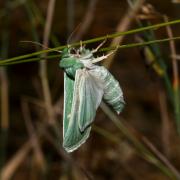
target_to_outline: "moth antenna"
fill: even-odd
[[[52,51],[56,52],[61,53],[62,51],[55,50],[44,45],[38,42],[32,41],[21,41],[19,42],[26,43],[31,43],[35,45],[38,45],[46,49],[52,50]]]
[[[96,53],[106,42],[107,40],[107,36],[106,39],[104,39],[102,43],[99,44],[96,48],[92,50],[92,53]]]
[[[68,38],[67,40],[67,44],[70,44],[70,40],[71,41],[74,34],[79,28],[82,23],[79,23],[71,33]]]

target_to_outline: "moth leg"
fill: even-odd
[[[93,49],[92,52],[93,53],[97,52],[105,43],[107,41],[107,37],[102,43],[98,45],[99,46],[95,48],[97,49]]]
[[[95,63],[96,63],[108,58],[109,56],[113,54],[116,50],[113,51],[105,55],[103,55],[100,57],[98,57],[94,59],[90,62]]]
[[[80,46],[79,51],[81,54],[84,48],[85,48],[85,43],[84,46],[82,41],[80,41]]]
[[[86,44],[83,45],[83,43],[84,42],[80,41],[80,51],[81,51],[85,48]]]
[[[80,42],[80,51],[81,53],[83,48],[82,41],[80,41]]]
[[[117,51],[119,46],[117,45],[115,49],[109,53],[100,57],[96,58],[92,60],[92,63],[96,63],[108,58],[110,56]]]

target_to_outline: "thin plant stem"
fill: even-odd
[[[142,154],[146,160],[153,164],[157,167],[165,174],[171,178],[173,179],[175,178],[179,179],[180,177],[175,174],[173,170],[169,168],[170,167],[165,164],[164,166],[164,162],[163,162],[154,156],[153,153],[143,145],[141,141],[124,126],[119,119],[110,109],[105,103],[101,103],[101,107],[104,112],[112,121],[123,134],[133,143],[135,147],[142,157]],[[164,156],[163,158],[165,158]]]
[[[163,150],[167,157],[170,157],[171,153],[171,144],[170,137],[171,131],[170,127],[171,127],[170,121],[168,113],[168,108],[167,104],[166,95],[163,89],[162,91],[162,88],[160,88],[159,93],[159,99],[160,111],[162,124],[162,128],[161,132],[162,131],[161,135],[162,141]]]
[[[39,22],[42,27],[46,26],[45,25],[45,20],[41,12],[34,1],[35,0],[28,0],[28,3],[29,7],[31,10],[34,16],[35,17],[36,17],[38,22]],[[55,47],[60,46],[60,44],[58,40],[54,34],[50,34],[50,39],[52,43]]]
[[[178,179],[180,179],[180,175],[179,171],[175,168],[165,156],[147,139],[148,138],[142,137],[142,140],[151,151],[158,157],[160,161],[166,165],[176,177]]]
[[[44,58],[43,57],[37,58],[29,58],[28,60],[28,57],[30,57],[41,54],[49,52],[52,52],[54,50],[60,49],[60,47],[56,48],[54,48],[37,52],[26,55],[24,55],[0,61],[0,66],[2,66],[14,64],[18,64],[18,62],[22,63],[29,62],[44,60]],[[163,39],[155,40],[150,41],[141,43],[134,43],[126,44],[114,47],[110,47],[102,48],[98,51],[100,52],[104,52],[117,49],[121,49],[137,47],[145,46],[150,44],[159,43],[167,42],[173,40],[179,40],[180,38],[180,37],[174,37],[172,38],[167,38]],[[60,55],[49,55],[51,56],[46,56],[46,59],[52,59],[60,57]],[[61,50],[62,49],[68,46],[66,44],[65,46],[61,46]]]
[[[18,168],[22,163],[27,156],[30,152],[33,147],[32,144],[32,140],[30,139],[25,143],[21,146],[21,147],[7,163],[3,168],[1,172],[0,179],[4,180],[8,180],[11,179],[14,174]],[[46,125],[47,128],[47,124],[43,124],[44,125],[42,129],[42,125],[37,130],[37,134],[38,138],[41,138],[44,132],[44,128],[45,128],[44,126]]]
[[[163,71],[163,77],[162,75],[169,97],[169,98],[172,104],[174,103],[173,94],[173,90],[170,77],[169,76],[167,72],[167,68],[159,46],[156,42],[155,44],[151,44],[147,47],[150,48],[153,54],[155,59],[159,65],[160,67]],[[146,31],[142,32],[143,38],[146,41],[152,40],[156,40],[156,38],[153,30],[148,30],[150,31]],[[138,27],[143,27],[149,25],[151,25],[148,19],[147,20],[142,22],[140,19],[136,18],[137,24],[140,26]],[[131,0],[127,0],[130,6],[132,7],[133,3],[133,1]],[[162,15],[156,11],[154,11],[157,16],[158,14],[158,17],[162,17]],[[174,36],[169,36],[169,38],[172,38]],[[173,39],[172,41],[169,42],[173,42]],[[165,21],[168,22],[168,21],[169,20]],[[168,27],[167,25],[166,28]]]
[[[68,161],[69,164],[74,166],[73,168],[77,169],[77,170],[81,171],[88,180],[93,180],[92,175],[86,170],[82,167],[81,167],[79,163],[73,160],[71,156],[70,156],[64,151],[62,149],[59,145],[60,144],[56,142],[58,141],[55,141],[53,136],[49,133],[48,132],[44,132],[44,135],[47,140],[51,143],[56,150],[58,154],[62,157],[67,161]]]
[[[144,3],[144,0],[136,0],[135,3],[134,3],[132,8],[130,7],[127,12],[124,16],[120,21],[116,29],[118,33],[119,32],[122,32],[128,30],[132,22],[135,18],[137,14],[141,8],[143,3]],[[110,47],[112,46],[116,46],[121,44],[123,41],[125,36],[120,36],[115,38],[114,38],[111,43]],[[104,61],[103,64],[105,67],[110,68],[110,67],[112,63],[116,53],[113,53],[108,59],[108,61]]]
[[[118,49],[130,48],[144,46],[152,44],[161,43],[170,41],[175,40],[180,40],[180,35],[179,37],[167,38],[156,40],[151,40],[146,42],[140,43],[133,43],[121,45],[116,46],[112,47],[102,48],[98,51],[101,52],[108,51]]]
[[[172,58],[172,62],[173,78],[173,85],[174,97],[173,101],[174,99],[174,108],[176,121],[177,129],[177,130],[180,135],[180,94],[179,77],[179,71],[177,59],[175,57],[177,53],[176,52],[175,42],[174,41],[170,41],[169,44],[171,52]],[[173,37],[173,33],[171,27],[169,26],[166,27],[168,35],[171,39]],[[168,17],[166,16],[164,16],[165,22],[168,22]]]
[[[73,43],[69,45],[71,47],[79,46],[81,44],[88,44],[96,42],[105,40],[106,39],[111,39],[119,36],[133,34],[148,30],[152,29],[155,30],[160,29],[158,28],[164,27],[168,25],[172,25],[180,23],[180,19],[177,20],[171,21],[170,21],[166,23],[161,23],[149,26],[136,29],[131,30],[124,32],[119,32],[112,34],[108,34],[110,35],[103,36],[96,38],[91,39],[79,42]],[[7,63],[7,60],[9,61],[23,59],[33,56],[39,55],[44,53],[51,52],[54,50],[59,50],[63,49],[68,46],[67,45],[62,45],[64,46],[58,46],[60,47],[53,48],[50,50],[44,50],[36,52],[29,54],[24,55],[4,60],[2,60],[2,62],[6,61]],[[138,46],[135,44],[133,45],[129,46],[131,47],[133,47]],[[127,48],[128,46],[129,45],[124,45],[124,48]],[[173,40],[178,38],[179,37],[174,37]],[[168,41],[166,38],[164,41]],[[143,45],[147,45],[146,43]],[[152,41],[151,43],[153,43]]]
[[[76,36],[74,38],[73,36],[71,42],[75,42],[80,40],[81,38],[82,40],[83,35],[87,32],[94,19],[95,15],[95,11],[98,0],[89,0],[89,2],[86,13],[84,16],[82,23],[80,24],[80,28],[78,32],[74,35]]]
[[[25,99],[22,99],[22,104],[21,102],[22,108],[22,110],[24,118],[28,132],[31,140],[33,149],[34,149],[35,157],[36,161],[38,165],[42,171],[43,172],[45,172],[46,168],[46,163],[40,146],[39,137],[38,137],[34,127],[33,127],[32,123],[31,116],[29,108],[28,103]]]
[[[7,180],[11,179],[14,173],[21,164],[25,158],[26,158],[28,153],[30,152],[31,148],[31,140],[27,142],[26,142],[19,151],[15,153],[15,154],[8,162],[3,168],[1,172],[0,179],[3,180]]]
[[[49,118],[47,119],[52,122],[54,118],[54,115],[52,107],[52,103],[50,91],[49,86],[47,72],[47,65],[46,61],[41,61],[40,64],[40,69],[39,71],[41,79],[43,94],[46,107],[46,110]],[[53,17],[55,5],[56,0],[49,0],[48,8],[47,13],[47,17],[44,32],[43,45],[46,47],[48,47],[49,38],[52,24]],[[44,58],[46,59],[46,54],[44,54]]]
[[[170,77],[169,76],[167,71],[167,67],[165,63],[165,61],[163,57],[158,43],[153,43],[155,44],[149,44],[148,47],[152,52],[156,62],[158,63],[160,67],[163,71],[163,77],[162,75],[169,97],[169,98],[172,104],[173,104],[173,91]],[[145,40],[146,41],[156,40],[155,34],[154,31],[150,30],[148,31],[142,32],[143,37]],[[143,23],[137,19],[137,22],[140,27],[141,27],[145,26],[146,25],[150,25],[150,22],[148,21],[144,22],[144,23]],[[146,24],[144,25],[144,24],[145,23]],[[171,38],[170,36],[169,38]],[[173,39],[172,40],[173,42]]]
[[[31,141],[33,149],[34,154],[33,154],[35,159],[36,159],[37,164],[41,171],[41,177],[45,176],[46,174],[47,167],[47,163],[45,161],[43,154],[41,150],[39,139],[33,126],[31,122],[31,119],[28,104],[24,98],[22,101],[22,110],[26,124]],[[35,20],[35,16],[31,8],[30,4],[31,0],[27,0],[27,3],[24,4],[26,10],[31,24],[32,38],[33,36],[34,41],[39,42],[39,37],[36,29]],[[36,47],[37,51],[39,48],[40,47]],[[40,55],[39,58],[41,57]]]
[[[95,125],[94,124],[92,130],[99,134],[100,134],[106,138],[107,139],[108,139],[113,142],[118,143],[119,143],[119,138],[109,132],[102,128]]]

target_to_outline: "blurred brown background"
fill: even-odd
[[[178,130],[180,106],[178,110],[179,79],[174,74],[174,68],[178,69],[178,55],[180,48],[180,41],[172,42],[171,46],[168,42],[150,46],[120,49],[109,59],[111,63],[106,66],[119,82],[123,90],[126,105],[118,120],[121,124],[105,113],[99,107],[89,140],[75,152],[68,154],[62,149],[62,124],[63,102],[63,72],[58,66],[60,58],[57,58],[41,62],[46,62],[47,69],[43,69],[43,63],[37,62],[21,63],[0,67],[1,117],[0,161],[1,175],[2,180],[11,179],[16,180],[27,179],[31,180],[48,179],[58,180],[75,179],[80,180],[88,179],[107,180],[111,179],[116,180],[155,180],[180,179],[180,144]],[[34,0],[0,0],[0,29],[1,43],[0,47],[1,59],[5,59],[31,53],[42,49],[42,47],[29,43],[24,43],[20,41],[38,41],[49,47],[55,47],[67,44],[67,39],[71,42],[90,39],[120,31],[124,31],[164,22],[180,18],[180,3],[168,0],[130,1],[122,0],[90,0],[86,1],[78,0],[57,1],[49,0],[38,1]],[[104,47],[118,44],[125,44],[160,39],[173,36],[179,36],[180,25],[177,24],[168,29],[164,27],[156,30],[153,38],[147,34],[140,33],[121,37],[121,39],[107,40]],[[45,31],[49,23],[47,18],[51,13],[55,14],[49,22],[50,29],[49,34]],[[90,48],[95,48],[100,42],[86,45]],[[167,82],[170,81],[171,92],[168,91]],[[48,12],[48,7],[52,8],[52,12]],[[146,50],[152,52],[150,57]],[[173,61],[171,54],[176,56]],[[151,51],[154,47],[158,51]],[[49,88],[44,84],[49,83]],[[172,66],[172,60],[176,65]],[[165,69],[161,61],[166,65]],[[131,1],[132,6],[128,6]],[[150,30],[150,34],[154,31]],[[158,60],[159,55],[161,60]]]

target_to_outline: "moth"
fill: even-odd
[[[64,69],[64,101],[63,124],[63,146],[67,152],[72,152],[78,148],[86,141],[89,136],[91,128],[91,125],[95,117],[97,108],[98,108],[102,100],[103,100],[108,104],[119,114],[122,110],[124,108],[125,102],[123,98],[123,93],[120,87],[119,83],[113,76],[105,67],[101,66],[95,64],[109,57],[113,52],[103,56],[99,57],[93,56],[104,43],[105,41],[99,45],[96,49],[92,50],[87,49],[81,45],[80,49],[75,49],[70,47],[66,48],[63,51],[51,50],[56,52],[61,53],[61,59],[59,64],[60,68]],[[20,42],[30,43],[41,46],[46,49],[51,49],[38,42],[30,41],[22,41]]]
[[[63,125],[63,146],[67,152],[72,152],[78,148],[86,141],[90,134],[91,129],[91,125],[94,120],[96,113],[96,111],[100,104],[103,99],[107,103],[119,114],[122,110],[125,104],[122,91],[120,87],[119,83],[113,76],[106,68],[102,66],[96,65],[96,63],[105,59],[112,54],[111,53],[99,57],[95,57],[93,53],[97,52],[101,45],[94,49],[93,51],[81,46],[79,49],[69,48],[65,48],[62,52],[60,61],[59,66],[64,69],[64,102]]]

